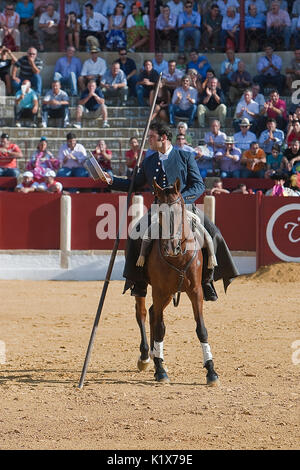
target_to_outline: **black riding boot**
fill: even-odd
[[[136,281],[132,287],[131,290],[131,296],[142,297],[146,297],[147,291],[147,283],[143,281]]]

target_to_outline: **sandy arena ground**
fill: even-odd
[[[79,391],[78,384],[101,292],[103,282],[59,282],[1,281],[0,339],[2,346],[0,369],[0,449],[261,449],[299,449],[299,401],[300,339],[299,321],[300,303],[299,291],[300,264],[279,264],[233,281],[226,296],[220,282],[216,284],[220,301],[205,303],[205,318],[216,369],[220,377],[220,386],[211,388],[205,386],[205,371],[202,367],[202,352],[196,336],[192,311],[187,297],[183,294],[179,308],[169,306],[166,312],[165,358],[171,382],[168,386],[154,383],[152,366],[145,373],[138,373],[136,366],[140,337],[135,319],[133,298],[128,294],[122,296],[123,282],[111,282],[100,322],[84,387]]]

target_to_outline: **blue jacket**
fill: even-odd
[[[180,190],[185,203],[193,203],[199,198],[204,191],[205,187],[193,154],[188,152],[172,148],[167,160],[163,160],[164,170],[163,172],[158,152],[153,153],[144,159],[136,175],[133,190],[139,191],[147,184],[153,188],[153,178],[161,186],[174,184],[178,177],[180,181]],[[114,176],[111,190],[128,191],[130,186],[130,179],[119,178]]]

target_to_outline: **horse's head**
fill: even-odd
[[[165,256],[177,256],[183,253],[181,248],[181,244],[184,236],[184,216],[185,212],[184,202],[180,192],[180,182],[178,177],[173,185],[165,188],[161,188],[154,179],[153,184],[154,192],[157,198],[159,207],[159,220],[162,243],[162,251]]]

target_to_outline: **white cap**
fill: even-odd
[[[56,174],[53,170],[50,169],[46,170],[46,171],[44,176],[47,177],[55,177],[56,175]]]
[[[33,178],[34,175],[33,174],[31,171],[25,171],[23,175],[23,177],[29,177]]]

